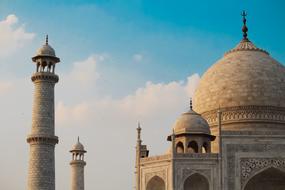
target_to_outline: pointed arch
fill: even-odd
[[[184,153],[184,146],[182,142],[178,142],[176,146],[176,152],[179,153]]]
[[[188,145],[187,149],[189,153],[198,153],[198,145],[196,141],[192,141],[188,143]]]
[[[208,179],[204,176],[198,173],[195,173],[191,175],[184,181],[183,190],[209,190],[209,184]]]
[[[256,190],[254,189],[263,190],[284,190],[285,188],[285,172],[278,169],[274,167],[270,167],[261,171],[249,179],[245,186],[243,190]]]
[[[202,148],[202,153],[209,153],[209,146],[207,142],[204,142]]]
[[[159,176],[155,176],[151,178],[148,182],[146,188],[146,190],[165,190],[165,184],[164,180],[160,177]]]

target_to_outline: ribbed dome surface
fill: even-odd
[[[191,110],[190,109],[188,112],[182,114],[176,121],[174,125],[174,133],[177,134],[186,134],[184,133],[193,134],[206,134],[210,135],[211,134],[210,131],[209,126],[206,120],[199,114]]]
[[[226,108],[240,106],[268,106],[285,107],[285,67],[275,60],[265,51],[256,47],[249,41],[245,41],[243,40],[233,49],[226,53],[224,57],[218,61],[211,67],[206,72],[201,79],[193,99],[194,107],[197,112],[202,114],[209,111],[218,109],[219,107]]]

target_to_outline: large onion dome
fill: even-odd
[[[217,126],[217,111],[220,107],[222,113],[223,130],[238,131],[249,131],[257,133],[264,131],[285,130],[285,67],[280,63],[270,56],[268,52],[255,46],[247,37],[247,28],[245,24],[243,28],[244,38],[236,47],[229,51],[219,60],[204,73],[197,88],[193,98],[194,105],[194,109],[206,119],[211,127]]]

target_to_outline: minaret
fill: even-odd
[[[136,178],[136,190],[141,190],[140,186],[141,184],[141,180],[140,169],[141,165],[140,162],[141,158],[143,158],[148,157],[149,153],[149,149],[148,151],[147,146],[142,144],[141,135],[141,128],[140,123],[138,123],[137,132],[137,136],[136,153],[136,172],[135,170]]]
[[[137,137],[136,154],[136,173],[135,171],[136,175],[136,190],[140,190],[140,163],[142,142],[141,137],[141,130],[140,123],[138,123],[137,132]]]
[[[58,138],[55,134],[54,123],[54,87],[59,78],[55,73],[55,67],[56,63],[60,62],[60,58],[56,57],[54,49],[48,44],[48,37],[47,35],[45,44],[40,48],[32,59],[32,60],[36,65],[36,72],[32,75],[31,79],[34,84],[34,93],[32,117],[32,126],[31,133],[27,136],[27,141],[30,145],[28,180],[28,190],[55,190],[55,155],[54,150],[55,146],[58,142]]]
[[[84,168],[86,164],[86,163],[84,160],[84,153],[86,153],[85,149],[84,151],[84,147],[80,142],[78,136],[78,140],[77,142],[70,151],[72,154],[72,161],[70,162],[71,168],[71,190],[84,190]]]

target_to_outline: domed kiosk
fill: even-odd
[[[254,45],[247,36],[246,13],[243,11],[243,39],[205,72],[200,81],[193,98],[193,105],[188,112],[182,114],[175,122],[172,135],[167,138],[172,144],[171,149],[165,155],[141,157],[141,144],[137,144],[136,181],[136,190],[150,190],[154,189],[175,190],[285,190],[285,76],[285,67],[271,56],[268,52]],[[142,143],[139,137],[138,142]]]
[[[199,114],[195,112],[192,108],[192,99],[190,102],[190,108],[188,112],[182,114],[176,121],[174,125],[173,130],[175,137],[175,142],[176,152],[179,153],[203,153],[201,152],[211,153],[211,141],[215,140],[215,136],[211,135],[210,127],[209,126],[206,120]],[[168,140],[172,140],[171,135],[170,137],[169,135]]]

